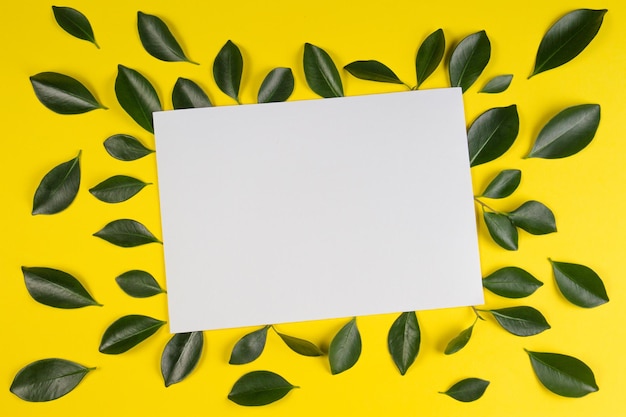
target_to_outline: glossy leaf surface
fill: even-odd
[[[133,161],[139,159],[152,153],[155,151],[144,146],[139,140],[132,136],[123,134],[117,134],[112,136],[111,136],[104,141],[104,146],[107,152],[114,158],[123,161]]]
[[[281,399],[296,387],[279,375],[269,371],[254,371],[242,376],[234,385],[228,395],[228,399],[239,405],[246,406],[260,406],[269,404]]]
[[[569,356],[555,353],[526,351],[530,358],[533,369],[540,382],[549,390],[558,395],[566,397],[582,397],[590,393],[598,391],[598,389],[593,372],[585,363],[576,358]]]
[[[122,247],[133,247],[150,243],[161,243],[144,225],[134,220],[128,219],[119,219],[109,223],[94,235],[115,245]]]
[[[294,89],[294,78],[291,68],[278,67],[270,71],[263,81],[260,87],[257,99],[258,103],[283,102],[287,100],[291,95]]]
[[[306,43],[304,49],[303,63],[305,76],[308,85],[313,92],[324,98],[340,97],[344,96],[343,85],[338,71],[333,61],[326,51],[312,44]]]
[[[58,165],[51,170],[43,177],[34,194],[32,214],[56,214],[66,209],[75,199],[79,189],[81,177],[80,161],[81,151],[75,158]]]
[[[299,338],[287,335],[276,331],[276,332],[289,348],[300,355],[312,357],[321,356],[324,354],[320,348],[311,342],[304,339]]]
[[[503,170],[497,174],[491,182],[490,182],[481,195],[483,197],[497,199],[508,197],[517,189],[521,181],[521,171],[517,169],[509,169],[507,170]]]
[[[99,49],[100,47],[96,41],[92,27],[86,16],[78,10],[68,7],[51,6],[52,8],[55,19],[61,28],[71,35],[79,39],[86,40],[94,44]]]
[[[556,282],[560,291],[567,300],[578,306],[586,308],[591,308],[599,306],[608,302],[609,300],[603,281],[592,269],[584,265],[554,261],[550,260]]]
[[[357,78],[365,80],[396,84],[404,84],[391,69],[379,61],[373,60],[362,60],[360,61],[355,61],[343,67],[350,73],[350,74]]]
[[[95,305],[100,306],[79,281],[74,277],[66,272],[51,268],[43,267],[22,267],[22,270],[26,287],[30,295],[38,302],[52,307],[67,309],[72,309]]]
[[[388,334],[388,348],[393,360],[401,375],[405,375],[408,369],[414,362],[419,352],[421,339],[421,335],[416,313],[413,311],[402,313],[394,322],[391,327]]]
[[[543,315],[537,310],[529,306],[519,306],[500,309],[489,310],[497,321],[504,329],[513,334],[522,337],[535,335],[551,328]]]
[[[141,315],[127,315],[117,320],[108,327],[104,333],[100,344],[99,351],[105,354],[120,354],[126,352],[151,336],[167,322]]]
[[[526,297],[532,294],[544,284],[526,271],[517,267],[506,267],[498,270],[483,279],[483,286],[492,292],[498,295],[509,298],[521,298]]]
[[[438,29],[427,37],[420,46],[417,53],[415,63],[417,82],[417,88],[436,70],[443,58],[445,50],[445,37],[442,29]]]
[[[116,277],[116,281],[120,288],[127,294],[136,298],[147,298],[165,292],[160,286],[153,276],[147,272],[140,270],[130,270]]]
[[[174,334],[165,347],[161,359],[161,373],[166,387],[184,380],[196,367],[201,357],[204,341],[203,332],[199,331],[198,332],[182,333]]]
[[[519,130],[519,117],[516,104],[511,106],[494,108],[488,110],[479,116],[472,124],[468,130],[468,138],[470,161],[470,166],[476,166],[494,160],[506,152],[512,145],[517,137]]]
[[[489,212],[484,212],[483,215],[488,231],[493,240],[500,246],[505,249],[514,251],[518,249],[518,233],[516,228],[506,215]]]
[[[153,112],[162,110],[161,103],[155,89],[152,85],[144,76],[134,69],[128,68],[122,65],[118,65],[118,72],[115,83],[115,91],[117,99],[124,110],[143,128],[152,133],[154,132],[152,114]]]
[[[219,52],[214,61],[213,68],[213,75],[216,83],[220,90],[239,103],[239,93],[243,70],[243,58],[239,48],[229,39]]]
[[[486,390],[490,382],[479,378],[468,378],[460,381],[455,384],[446,391],[441,393],[462,402],[470,402],[475,401],[482,397]]]
[[[267,333],[270,326],[265,326],[262,328],[247,334],[240,339],[235,345],[231,353],[229,364],[247,364],[257,359],[263,351],[266,343]]]
[[[125,201],[131,198],[149,184],[135,178],[123,175],[116,175],[105,180],[89,190],[91,194],[103,202],[112,203],[117,203]]]
[[[99,103],[92,93],[79,81],[69,76],[54,72],[43,72],[29,77],[36,96],[41,103],[49,109],[60,114],[79,114],[91,111],[97,109],[106,109],[106,107]]]
[[[497,76],[491,79],[480,91],[482,93],[497,94],[506,91],[512,82],[513,76],[512,74],[507,74],[503,75]]]
[[[444,353],[447,355],[453,354],[459,351],[466,346],[471,338],[475,324],[475,323],[468,328],[463,330],[448,343],[445,349]]]
[[[200,108],[205,107],[211,107],[212,103],[207,95],[200,86],[191,80],[185,78],[179,77],[174,86],[172,94],[172,101],[174,109]]]
[[[329,359],[332,375],[338,374],[347,370],[354,366],[357,362],[360,356],[362,347],[361,337],[356,322],[356,318],[352,318],[335,336],[331,342],[329,350]]]
[[[488,36],[484,30],[468,36],[461,41],[455,48],[451,56],[449,66],[449,74],[452,87],[461,87],[463,92],[470,88],[482,73],[490,59],[491,53],[491,45]]]
[[[534,235],[541,235],[555,232],[557,231],[555,218],[553,212],[543,204],[537,201],[527,201],[513,211],[508,214],[509,219],[513,222],[514,225]]]
[[[144,13],[140,11],[137,14],[137,26],[140,39],[145,50],[154,57],[160,60],[171,62],[178,62],[182,61],[187,62],[196,63],[188,59],[181,47],[163,20],[156,16]]]

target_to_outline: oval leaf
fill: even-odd
[[[155,333],[161,327],[167,322],[161,321],[147,316],[139,315],[127,315],[117,320],[108,327],[103,335],[99,349],[100,352],[106,354],[120,354],[125,352],[134,347]]]
[[[152,114],[153,112],[162,110],[161,102],[154,88],[146,78],[137,71],[118,64],[118,72],[115,83],[115,91],[117,99],[124,110],[143,128],[152,133],[154,132]]]
[[[389,67],[376,60],[363,60],[359,61],[355,61],[345,66],[344,69],[357,78],[365,80],[397,84],[404,84]]]
[[[272,70],[270,72],[263,81],[259,91],[257,99],[258,103],[283,102],[287,100],[291,95],[294,89],[294,77],[291,69],[279,67]]]
[[[517,267],[506,267],[498,270],[483,279],[483,286],[492,292],[498,295],[509,298],[521,298],[526,297],[532,294],[544,284],[526,271]]]
[[[61,28],[74,37],[91,42],[99,49],[100,47],[96,41],[92,27],[86,16],[77,10],[69,7],[64,7],[52,6],[52,8],[55,19]]]
[[[257,359],[263,351],[266,343],[267,332],[270,326],[267,325],[260,329],[245,335],[236,343],[231,353],[229,364],[247,364]]]
[[[79,114],[91,111],[97,109],[106,109],[108,108],[99,103],[90,91],[81,83],[77,80],[66,75],[54,72],[44,72],[31,76],[30,80],[35,93],[40,102],[49,109],[60,114]]]
[[[479,77],[490,60],[491,50],[491,45],[488,36],[484,30],[468,36],[461,41],[456,47],[452,53],[449,65],[449,74],[452,87],[461,87],[463,92],[470,88]]]
[[[185,78],[179,77],[174,86],[172,94],[172,101],[174,109],[200,108],[205,107],[211,107],[212,103],[206,93],[194,82]]]
[[[530,358],[533,369],[540,382],[548,389],[554,393],[566,397],[582,397],[590,393],[598,391],[598,389],[593,372],[587,365],[578,359],[567,355],[544,352],[534,352],[526,350]]]
[[[81,151],[76,157],[55,167],[46,174],[40,183],[34,195],[32,214],[56,214],[66,209],[74,200],[79,190],[81,173],[80,166],[80,161]]]
[[[276,331],[276,332],[289,348],[300,355],[312,357],[321,356],[324,354],[319,347],[312,343],[306,340],[287,335]]]
[[[142,224],[134,220],[128,219],[119,219],[109,223],[94,235],[115,245],[123,247],[133,247],[150,243],[163,243],[158,239]]]
[[[512,145],[517,137],[519,130],[519,117],[516,104],[506,107],[493,108],[483,113],[473,122],[468,131],[468,138],[470,161],[470,166],[476,166],[493,160],[499,157],[507,151]]]
[[[583,265],[570,263],[558,262],[550,260],[556,282],[560,291],[567,300],[578,306],[586,308],[592,308],[607,303],[609,300],[605,287],[601,278],[591,269]]]
[[[222,92],[235,100],[239,103],[239,93],[243,70],[243,58],[239,48],[229,39],[219,52],[215,59],[213,66],[213,73],[215,81]]]
[[[293,389],[298,387],[291,384],[279,375],[269,371],[254,371],[244,375],[239,379],[236,382],[228,395],[228,399],[239,405],[246,406],[260,406],[269,404],[281,399]]]
[[[542,72],[558,67],[570,61],[582,52],[585,48],[594,38],[598,32],[602,24],[606,9],[601,10],[579,9],[568,13],[557,21],[547,32],[544,36],[539,46],[536,58],[535,66],[531,77]]]
[[[24,277],[26,287],[29,293],[36,301],[49,306],[66,309],[72,309],[95,305],[100,306],[77,279],[68,273],[55,269],[43,267],[24,267],[23,265],[22,270]]]
[[[576,154],[587,146],[593,139],[600,123],[600,106],[596,104],[585,104],[567,108],[559,113],[553,118],[543,127],[538,136],[528,157],[533,157],[551,159],[564,158]]]
[[[139,36],[144,49],[152,56],[160,60],[171,62],[178,62],[182,61],[197,64],[187,58],[181,47],[165,23],[158,17],[153,15],[142,13],[140,10],[137,14],[137,24]]]
[[[329,349],[329,359],[332,375],[338,374],[347,370],[354,366],[360,357],[362,346],[361,337],[356,322],[356,318],[353,318],[337,333],[331,342]]]
[[[506,90],[510,85],[514,76],[510,74],[506,74],[504,75],[496,76],[489,81],[483,88],[479,93],[489,93],[491,94],[500,93]]]
[[[470,339],[472,335],[475,323],[468,328],[462,331],[448,343],[444,352],[447,355],[453,354],[459,351],[466,346]]]
[[[456,383],[445,392],[439,392],[449,396],[461,402],[471,402],[477,400],[482,397],[490,382],[488,381],[477,378],[467,378]]]
[[[131,198],[149,184],[132,177],[121,175],[116,175],[105,180],[89,190],[91,194],[103,202],[112,203],[117,203],[125,201]]]
[[[140,270],[130,270],[116,277],[116,282],[125,293],[136,298],[146,298],[165,292],[159,285],[152,275],[147,272]]]
[[[493,240],[500,246],[505,249],[514,251],[518,249],[518,233],[516,228],[506,215],[500,214],[498,213],[484,212],[483,215],[489,233]]]
[[[145,147],[139,140],[129,135],[121,134],[117,134],[107,138],[104,142],[104,146],[106,150],[113,158],[124,161],[133,161],[141,158],[155,152],[155,151]]]
[[[388,336],[388,348],[394,362],[401,374],[404,376],[408,369],[414,362],[419,352],[421,337],[420,330],[417,318],[416,313],[413,311],[403,313],[395,320],[390,329]]]
[[[196,367],[200,359],[204,341],[203,332],[200,331],[196,332],[175,334],[166,345],[161,358],[161,371],[164,381],[166,387],[184,380]]]
[[[497,199],[508,197],[517,189],[521,181],[521,171],[517,169],[510,169],[508,170],[502,170],[489,184],[481,195],[483,197]]]
[[[514,225],[532,234],[537,235],[552,233],[557,231],[555,219],[553,212],[543,204],[537,201],[527,201],[513,211],[508,214],[509,219],[513,222]]]
[[[30,402],[43,402],[57,399],[67,394],[77,387],[87,373],[95,369],[86,367],[77,363],[63,359],[51,358],[36,361],[22,368],[16,375],[10,387],[10,391],[21,399]]]
[[[342,82],[338,71],[330,56],[322,49],[309,43],[305,43],[303,61],[305,77],[308,85],[315,93],[324,98],[341,97],[344,95]]]
[[[513,334],[522,337],[535,335],[551,328],[542,314],[537,310],[532,307],[526,306],[513,307],[493,310],[489,310],[497,321],[504,329]]]
[[[417,82],[417,87],[419,87],[434,71],[438,66],[443,58],[445,50],[445,37],[442,29],[438,29],[427,37],[422,43],[417,53],[415,63]]]

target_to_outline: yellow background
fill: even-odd
[[[3,46],[0,157],[1,206],[0,211],[0,414],[4,416],[140,415],[299,416],[329,415],[512,416],[624,415],[625,354],[626,281],[624,276],[626,155],[626,4],[619,0],[552,2],[455,1],[339,2],[332,0],[309,1],[110,1],[104,2],[68,1],[59,5],[76,7],[89,18],[102,49],[67,35],[54,21],[50,3],[44,1],[10,2],[3,6]],[[264,76],[275,66],[292,66],[297,81],[292,100],[316,98],[305,83],[302,67],[303,44],[308,41],[327,50],[339,68],[357,59],[377,59],[388,65],[407,83],[414,84],[414,56],[421,41],[439,26],[445,31],[448,49],[470,33],[485,29],[492,42],[492,58],[481,78],[464,95],[468,122],[490,107],[518,104],[521,123],[519,138],[504,158],[472,169],[476,194],[503,168],[522,169],[522,184],[512,197],[492,203],[499,210],[512,210],[530,198],[543,202],[556,213],[558,233],[541,237],[520,232],[520,250],[510,253],[494,245],[479,218],[479,236],[483,274],[511,265],[525,268],[546,284],[532,296],[515,302],[486,293],[487,309],[529,304],[543,312],[553,329],[524,339],[508,334],[491,319],[478,323],[469,346],[451,357],[442,353],[448,341],[474,320],[470,308],[418,312],[423,339],[419,357],[404,377],[398,373],[386,349],[387,332],[397,314],[358,318],[364,349],[355,368],[333,377],[326,359],[296,356],[271,332],[263,356],[249,365],[233,366],[227,364],[232,345],[250,329],[205,332],[205,349],[199,367],[187,380],[165,389],[159,372],[160,354],[170,336],[166,327],[135,349],[114,357],[97,352],[102,333],[112,321],[126,314],[143,314],[166,320],[166,296],[133,300],[118,288],[113,278],[128,269],[146,269],[164,286],[162,247],[154,244],[132,249],[118,248],[90,235],[112,220],[125,217],[140,220],[160,238],[157,186],[151,185],[127,202],[111,205],[96,200],[87,190],[112,175],[127,174],[151,183],[157,181],[154,155],[131,163],[112,159],[101,144],[111,134],[128,133],[153,148],[153,137],[132,121],[120,107],[113,92],[118,63],[141,71],[155,86],[166,109],[171,107],[171,89],[179,75],[199,82],[216,105],[234,104],[214,84],[211,69],[214,56],[229,38],[241,48],[245,62],[241,101],[252,104]],[[528,79],[540,40],[548,27],[566,12],[580,7],[610,9],[598,36],[580,56],[564,66]],[[580,154],[563,160],[524,159],[541,127],[562,108],[583,103],[600,103],[603,117],[594,142]],[[47,357],[65,358],[96,368],[71,394],[50,403],[27,403],[8,392],[13,377],[25,364]],[[543,388],[534,375],[524,349],[570,354],[586,362],[595,373],[600,390],[581,399],[560,398]],[[36,303],[27,293],[20,266],[51,266],[75,275],[104,306],[62,311]],[[109,110],[71,116],[56,115],[38,102],[27,77],[43,71],[61,72],[81,80]],[[73,158],[82,149],[82,184],[77,198],[67,210],[54,216],[31,216],[33,193],[44,174],[59,163]],[[611,302],[589,311],[569,304],[556,289],[547,258],[590,266],[604,279]],[[271,406],[250,409],[237,406],[225,398],[233,384],[243,373],[261,369],[273,370],[301,388]],[[202,65],[160,62],[143,51],[136,30],[136,11],[159,15],[168,23],[189,57]],[[283,332],[314,341],[325,348],[346,319],[278,326]],[[438,393],[465,377],[478,377],[492,381],[483,398],[473,403],[460,403]],[[399,91],[402,87],[357,80],[341,69],[346,95]],[[476,93],[492,76],[514,73],[512,86],[496,96]],[[422,88],[447,87],[447,67],[441,66]],[[424,204],[438,204],[425,196]]]

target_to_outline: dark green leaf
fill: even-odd
[[[356,318],[353,318],[337,333],[331,342],[329,350],[329,359],[332,375],[338,374],[347,370],[354,366],[360,357],[362,345],[361,338],[356,322]]]
[[[390,68],[378,61],[374,60],[363,60],[359,61],[355,61],[345,66],[343,68],[355,77],[360,79],[381,82],[397,84],[404,84]]]
[[[142,224],[134,220],[128,219],[119,219],[109,223],[94,235],[115,245],[123,247],[133,247],[150,243],[163,243],[158,239]]]
[[[60,164],[55,167],[46,174],[40,183],[34,195],[32,214],[56,214],[66,209],[74,200],[79,190],[81,173],[80,166],[80,161],[81,151],[77,156],[71,160]]]
[[[30,294],[36,301],[49,306],[66,309],[72,309],[95,305],[100,306],[77,279],[68,273],[55,269],[43,267],[24,267],[23,265],[22,270],[24,276],[26,288]]]
[[[204,341],[203,332],[200,331],[196,332],[175,334],[166,345],[161,358],[161,371],[164,381],[166,387],[184,380],[196,367],[200,359]]]
[[[229,364],[246,364],[255,360],[260,356],[264,349],[268,330],[270,326],[267,325],[262,328],[245,335],[236,343],[231,353]]]
[[[155,151],[145,147],[139,140],[129,135],[121,134],[117,134],[107,138],[104,142],[104,146],[109,155],[119,160],[126,161],[133,161],[139,159],[152,153]]]
[[[421,337],[420,330],[416,314],[414,311],[402,313],[394,322],[391,327],[388,336],[388,348],[394,362],[401,374],[404,376],[408,369],[414,362],[419,352]]]
[[[291,95],[294,89],[294,77],[291,69],[279,67],[272,70],[270,72],[263,81],[259,91],[257,99],[258,103],[283,102],[287,100]]]
[[[222,92],[235,100],[239,103],[239,93],[243,70],[243,58],[239,48],[229,39],[219,52],[215,59],[213,67],[213,73],[216,83]]]
[[[600,106],[596,104],[585,104],[567,108],[558,114],[553,118],[543,127],[538,136],[528,157],[534,157],[550,159],[563,158],[576,154],[587,146],[593,139],[600,122]]]
[[[552,233],[557,231],[554,214],[550,209],[543,204],[537,201],[527,201],[513,211],[508,214],[509,218],[513,223],[516,226],[532,234],[537,235]]]
[[[539,46],[536,58],[535,67],[531,77],[544,71],[558,67],[570,61],[583,51],[588,44],[593,40],[600,28],[605,14],[608,10],[599,10],[579,9],[568,13],[557,21],[547,32],[544,36]]]
[[[179,77],[176,82],[172,94],[172,101],[174,109],[200,108],[205,107],[211,107],[212,105],[208,96],[195,82],[185,78]]]
[[[519,336],[533,336],[551,328],[542,313],[530,306],[517,306],[508,308],[489,310],[497,321],[504,329],[513,334]]]
[[[236,382],[228,395],[228,399],[239,405],[246,406],[260,406],[269,404],[281,399],[293,389],[298,387],[291,384],[279,375],[269,371],[254,371],[244,375],[239,379]]]
[[[516,104],[511,106],[494,108],[488,110],[482,114],[473,122],[468,131],[468,138],[470,161],[471,166],[476,166],[493,160],[499,157],[507,151],[512,145],[517,137],[519,130],[519,117]]]
[[[521,181],[521,171],[516,169],[502,170],[489,184],[484,191],[481,196],[488,198],[498,199],[507,197],[513,193],[518,187]]]
[[[472,335],[475,323],[468,328],[462,331],[448,343],[444,352],[447,355],[453,354],[457,352],[466,346],[470,339]]]
[[[161,327],[167,322],[161,321],[147,316],[139,315],[127,315],[117,320],[108,327],[103,335],[99,349],[100,352],[106,354],[120,354],[125,352],[134,347],[155,333]]]
[[[477,378],[467,378],[456,383],[445,392],[440,392],[462,402],[471,402],[477,400],[482,397],[490,382],[488,381]]]
[[[506,215],[500,214],[498,213],[484,212],[483,215],[489,233],[494,241],[503,248],[509,250],[518,250],[518,233],[516,228]]]
[[[554,393],[566,397],[582,397],[590,393],[598,391],[598,389],[593,372],[587,365],[578,359],[573,357],[561,354],[542,352],[534,352],[526,350],[530,358],[533,369],[540,382],[548,389]]]
[[[57,399],[69,393],[80,383],[87,373],[95,369],[85,367],[77,363],[62,359],[52,358],[36,361],[24,367],[17,373],[10,387],[10,391],[21,399],[30,402],[43,402]]]
[[[116,282],[125,293],[133,297],[140,298],[150,297],[165,292],[159,285],[152,275],[147,272],[140,270],[130,270],[116,277]]]
[[[479,77],[490,60],[491,50],[491,45],[488,36],[484,30],[468,36],[461,41],[455,48],[450,58],[449,71],[450,79],[452,87],[461,87],[463,92],[470,88]]]
[[[165,23],[158,17],[153,15],[142,13],[140,10],[137,14],[137,26],[140,39],[143,46],[148,53],[157,59],[170,62],[178,62],[183,61],[198,64],[188,59],[181,47]]]
[[[506,90],[510,85],[514,75],[508,74],[503,75],[497,76],[491,79],[483,88],[479,93],[489,93],[491,94],[500,93]]]
[[[431,75],[441,62],[445,51],[445,37],[442,29],[438,29],[427,37],[422,43],[417,53],[415,64],[417,80],[417,88]]]
[[[516,267],[506,267],[498,270],[483,279],[483,286],[492,292],[498,295],[509,298],[521,298],[526,297],[534,293],[543,283],[523,269]]]
[[[55,19],[61,28],[74,37],[91,42],[99,49],[100,48],[95,38],[93,30],[90,23],[84,14],[77,10],[69,7],[64,7],[52,6],[52,8]]]
[[[592,308],[607,303],[609,300],[605,287],[601,278],[591,269],[583,265],[570,263],[558,262],[550,260],[552,266],[555,279],[560,291],[567,300],[576,305],[585,308]]]
[[[306,340],[287,335],[276,331],[276,332],[289,348],[300,355],[312,357],[321,356],[324,354],[319,347],[312,343]]]
[[[342,82],[338,71],[330,56],[322,49],[309,43],[305,43],[303,61],[305,77],[308,85],[315,93],[324,98],[341,97],[344,95]]]
[[[54,72],[44,72],[31,76],[30,80],[36,95],[40,102],[49,109],[60,114],[79,114],[91,111],[97,109],[106,109],[108,108],[99,103],[90,91],[81,83],[77,80],[66,75]]]
[[[162,110],[161,102],[154,88],[145,77],[135,70],[126,67],[122,65],[118,65],[118,73],[115,83],[115,91],[118,101],[124,110],[143,128],[152,133],[154,132],[153,125],[152,113],[158,111]]]
[[[120,175],[116,175],[105,180],[89,190],[91,194],[103,202],[112,203],[117,203],[125,201],[131,198],[144,188],[145,186],[150,184],[129,176]]]

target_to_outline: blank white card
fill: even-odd
[[[483,300],[464,113],[461,90],[455,88],[330,99],[168,111],[154,114],[159,186],[171,333],[482,304]]]

